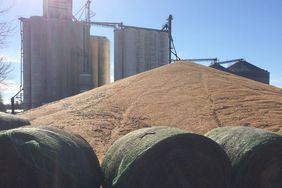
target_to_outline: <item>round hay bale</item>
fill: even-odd
[[[7,130],[16,128],[28,125],[30,125],[30,124],[29,120],[22,118],[18,117],[14,115],[9,114],[0,112],[0,131],[5,130]]]
[[[1,132],[0,133],[0,187],[11,188],[19,187],[24,188],[99,188],[103,179],[101,173],[101,171],[98,160],[95,154],[88,143],[83,139],[81,137],[70,134],[58,129],[52,128],[20,128]]]
[[[109,188],[171,188],[189,188],[193,187],[202,188],[228,188],[230,183],[231,165],[227,156],[220,146],[210,139],[200,135],[185,132],[179,129],[163,127],[152,127],[138,130],[130,133],[117,140],[107,152],[102,164],[102,168],[105,178],[105,183],[104,187]]]
[[[207,136],[215,141],[221,145],[228,155],[231,161],[233,170],[232,175],[232,183],[235,187],[246,188],[278,188],[282,187],[282,136],[278,134],[254,128],[248,127],[224,127],[215,129],[206,134]]]

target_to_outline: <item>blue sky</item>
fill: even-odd
[[[282,87],[282,26],[281,22],[282,14],[282,0],[212,0],[176,0],[172,1],[164,0],[104,0],[95,0],[92,4],[92,9],[96,14],[92,21],[121,21],[128,25],[132,25],[156,28],[161,28],[169,14],[174,15],[173,30],[173,36],[178,53],[181,58],[202,58],[217,57],[221,60],[244,58],[251,63],[269,71],[271,75],[271,84],[278,87]],[[29,17],[33,15],[42,15],[42,0],[12,0],[13,7],[4,18],[13,21],[18,28],[13,36],[9,38],[8,48],[0,49],[0,54],[5,55],[9,61],[13,62],[14,71],[9,80],[17,84],[19,73],[20,44],[18,17]],[[104,35],[110,38],[113,47],[113,33],[111,29],[92,27],[92,34]],[[74,14],[84,5],[85,1],[74,0]],[[10,91],[4,93],[5,102],[17,88],[15,84]],[[5,7],[8,1],[0,0],[0,7]]]

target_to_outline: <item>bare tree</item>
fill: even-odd
[[[0,94],[0,112],[5,112],[6,111],[6,107],[3,101],[3,98],[1,92]]]
[[[13,26],[12,22],[6,21],[3,18],[10,8],[9,6],[8,8],[0,9],[0,49],[3,49],[5,46],[7,38],[12,34],[15,29]],[[11,64],[5,60],[5,58],[0,56],[0,84],[3,84],[5,80],[6,80],[8,75],[12,70]],[[1,1],[0,4],[1,6]]]
[[[4,57],[0,57],[0,84],[4,84],[4,81],[7,79],[8,75],[12,70],[11,63],[7,62],[6,62]]]
[[[11,32],[13,28],[12,29],[12,25],[8,22],[1,21],[0,24],[0,48],[3,48],[5,44],[7,38]],[[1,11],[0,9],[0,14],[1,18],[2,16],[5,12],[6,11]]]

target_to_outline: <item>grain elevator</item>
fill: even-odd
[[[29,18],[21,18],[22,38],[23,83],[24,95],[24,105],[25,109],[30,109],[54,101],[77,94],[84,91],[106,84],[110,82],[110,47],[108,39],[104,37],[94,36],[90,36],[90,25],[85,22],[80,22],[75,20],[72,14],[72,0],[44,0],[43,7],[43,16],[33,16]]]

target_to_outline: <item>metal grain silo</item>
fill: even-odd
[[[141,30],[137,30],[136,35],[136,41],[137,39],[136,46],[136,64],[137,66],[136,73],[144,72],[144,71],[148,70],[148,61],[146,61],[146,57],[145,55],[146,47],[145,49],[146,43],[146,33]]]
[[[124,63],[123,68],[124,72],[123,73],[123,77],[128,77],[136,74],[137,72],[137,57],[136,59],[137,50],[136,45],[137,47],[136,38],[136,34],[137,30],[132,28],[128,28],[124,30],[123,43],[124,52],[123,55],[124,55],[123,60],[124,60],[123,65]]]
[[[155,68],[159,67],[158,66],[158,59],[156,58],[158,54],[157,53],[157,47],[156,43],[157,39],[157,32],[155,31],[144,31],[142,32],[146,32],[146,39],[147,43],[145,47],[147,49],[147,53],[145,54],[147,63],[149,64],[149,66],[147,70]]]
[[[169,44],[168,33],[160,30],[143,28],[129,27],[125,27],[119,30],[115,30],[115,80],[117,80],[131,76],[151,69],[156,68],[163,65],[168,64],[169,48]]]
[[[169,34],[166,32],[160,32],[159,31],[158,36],[159,34],[158,39],[159,37],[158,42],[159,43],[158,54],[159,66],[165,65],[168,64],[169,55],[168,51],[169,47]]]
[[[23,79],[24,97],[24,109],[30,109],[31,107],[31,64],[31,51],[30,46],[31,42],[30,29],[30,20],[28,19],[21,18],[22,29],[23,33],[22,37],[23,43]]]
[[[45,50],[46,40],[46,20],[43,18],[38,16],[34,16],[30,18],[30,46],[31,56],[30,54],[31,60],[31,104],[32,108],[39,106],[43,101],[45,97],[45,93],[44,92],[46,88],[45,85],[45,76],[46,54]]]

